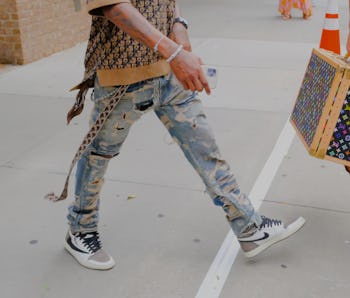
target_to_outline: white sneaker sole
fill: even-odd
[[[285,232],[277,236],[272,238],[264,243],[260,245],[256,248],[248,252],[244,252],[245,257],[250,258],[251,258],[259,254],[268,248],[272,245],[289,237],[295,233],[300,229],[302,228],[306,221],[303,217],[299,217],[299,218],[287,226]]]
[[[113,258],[111,257],[109,261],[105,263],[99,263],[88,259],[88,256],[85,256],[77,252],[65,241],[64,244],[65,249],[75,258],[78,263],[87,268],[97,270],[107,270],[111,269],[115,266],[115,262]]]

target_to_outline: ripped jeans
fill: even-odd
[[[222,159],[211,129],[208,124],[201,102],[193,92],[184,90],[173,74],[137,83],[130,86],[125,94],[109,117],[93,142],[78,162],[77,166],[75,192],[75,200],[69,208],[67,216],[72,233],[97,231],[99,207],[99,194],[104,181],[104,177],[108,164],[112,157],[118,155],[133,123],[137,120],[146,112],[152,109],[167,129],[172,137],[181,148],[185,156],[200,176],[206,187],[208,193],[215,205],[221,206],[225,212],[229,223],[235,234],[239,236],[250,226],[260,226],[262,220],[260,216],[254,209],[250,201],[244,193],[242,193],[226,161]],[[113,95],[117,87],[101,87],[96,79],[93,100],[95,104],[91,115],[91,125],[95,120],[99,113],[105,106],[109,97]]]

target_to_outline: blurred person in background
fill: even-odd
[[[281,15],[284,20],[288,20],[292,18],[291,13],[292,8],[300,9],[302,12],[303,19],[307,20],[311,17],[312,13],[312,1],[310,0],[279,0],[279,11]]]

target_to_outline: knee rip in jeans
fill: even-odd
[[[100,154],[95,152],[91,152],[91,156],[92,155],[105,158],[108,159],[110,159],[118,155],[120,153],[117,153],[113,155],[108,155]]]
[[[94,179],[96,180],[92,181],[92,185],[98,186],[102,184],[103,183],[103,179]]]

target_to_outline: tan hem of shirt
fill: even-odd
[[[90,1],[87,5],[87,9],[89,13],[89,14],[94,15],[101,16],[103,15],[101,9],[103,7],[110,5],[121,3],[131,3],[130,0],[92,0],[94,1]]]
[[[121,85],[127,85],[149,79],[166,75],[171,71],[169,64],[165,60],[161,60],[156,63],[144,66],[133,68],[111,69],[103,69],[97,70],[97,74],[100,85],[104,87],[114,86]]]

